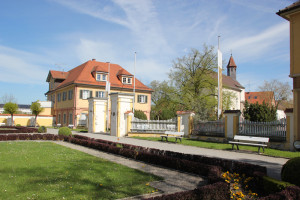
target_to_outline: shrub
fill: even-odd
[[[67,136],[71,136],[72,134],[71,130],[67,127],[61,127],[58,132],[59,135]]]
[[[22,125],[18,124],[15,126],[19,127]]]
[[[47,132],[47,128],[44,126],[42,126],[38,128],[38,133],[46,133]]]
[[[134,115],[134,117],[142,120],[147,120],[147,117],[143,111],[139,110],[135,110]]]
[[[300,186],[300,157],[296,157],[289,160],[284,164],[282,168],[281,175],[282,180],[296,185],[299,186]]]
[[[292,186],[293,185],[287,182],[280,181],[267,176],[264,176],[263,179],[263,183],[264,191],[268,194],[273,194],[279,192],[283,190],[288,186]]]
[[[259,122],[266,122],[275,121],[276,119],[276,113],[277,109],[275,106],[266,104],[264,101],[263,104],[258,104],[258,102],[257,102],[254,104],[249,104],[246,100],[245,105],[245,107],[243,111],[243,114],[246,120],[254,121]]]

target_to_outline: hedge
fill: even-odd
[[[1,126],[1,129],[4,128],[12,129],[13,130],[0,130],[0,134],[15,133],[37,133],[38,131],[39,130],[35,128],[31,128],[20,126]]]

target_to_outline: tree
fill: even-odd
[[[16,104],[16,99],[11,93],[10,95],[6,94],[4,95],[0,98],[0,102],[3,104],[5,104],[9,102],[15,102]]]
[[[37,101],[34,102],[33,101],[30,108],[32,112],[32,114],[36,115],[35,116],[35,128],[36,126],[37,120],[37,116],[45,109],[43,108],[42,108],[40,103]]]
[[[9,102],[5,104],[4,107],[4,113],[10,114],[11,116],[11,124],[12,126],[14,122],[13,119],[13,114],[14,114],[16,113],[18,109],[18,105],[17,104],[12,102]]]
[[[152,81],[149,87],[152,88],[153,92],[151,98],[151,100],[153,104],[151,110],[150,117],[151,119],[160,120],[164,120],[173,118],[176,116],[177,106],[178,104],[176,103],[174,94],[175,88],[171,87],[166,81],[161,82],[157,81]]]
[[[216,92],[217,81],[214,77],[217,64],[217,57],[212,46],[203,45],[203,52],[199,52],[199,51],[195,49],[191,49],[188,55],[177,59],[173,62],[173,66],[170,71],[169,76],[170,82],[172,87],[177,88],[174,92],[174,101],[181,106],[184,110],[193,110],[197,115],[198,113],[200,119],[209,119],[216,118],[216,107],[217,103]]]
[[[224,91],[223,89],[222,94],[222,105],[223,111],[228,110],[230,110],[234,104],[234,101],[237,97],[235,93],[229,90]]]
[[[264,84],[261,86],[259,88],[260,91],[270,91],[274,92],[275,105],[276,107],[284,101],[289,101],[292,95],[292,91],[291,87],[288,82],[281,82],[277,80],[274,79],[270,81],[264,81]],[[274,98],[270,96],[269,98],[270,98]],[[271,99],[270,100],[271,103]]]
[[[245,106],[243,112],[244,117],[246,120],[258,122],[266,122],[275,121],[276,119],[276,112],[277,110],[275,106],[267,104],[268,103],[263,102],[262,104],[258,104],[258,102],[257,102],[254,104],[249,104],[247,100],[246,99]]]
[[[134,117],[139,119],[146,120],[147,120],[147,117],[145,113],[141,110],[134,110]]]

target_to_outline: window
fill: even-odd
[[[73,90],[69,90],[68,93],[68,100],[72,100],[73,98]]]
[[[104,96],[104,91],[96,91],[96,97],[99,98],[103,98]]]
[[[127,77],[123,77],[122,79],[122,83],[125,84],[132,84],[132,78]]]
[[[80,98],[83,99],[87,99],[91,97],[92,97],[92,91],[88,90],[80,90]]]
[[[62,115],[58,114],[58,119],[57,123],[60,124],[61,122],[61,116]]]
[[[69,113],[69,124],[73,124],[73,117],[72,113]]]
[[[57,101],[60,102],[61,100],[61,93],[58,93],[57,96]]]
[[[106,74],[98,73],[96,75],[96,80],[99,81],[106,81],[107,79],[107,75]]]
[[[138,95],[138,103],[147,103],[147,96],[145,95]]]
[[[101,74],[97,74],[96,79],[96,80],[100,81],[101,79]]]
[[[67,97],[67,92],[63,92],[62,99],[62,101],[66,101]]]
[[[255,96],[254,99],[257,99],[257,96]]]
[[[63,124],[66,124],[66,114],[63,114]]]
[[[252,98],[250,97],[249,95],[248,99]]]

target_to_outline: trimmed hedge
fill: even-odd
[[[0,134],[15,133],[37,133],[38,131],[39,130],[35,128],[31,128],[20,126],[1,126],[1,128],[5,128],[14,129],[16,130],[0,130]]]
[[[60,140],[60,141],[66,139],[64,138],[66,137],[57,135],[49,134],[7,134],[5,135],[0,135],[0,141],[18,140],[51,140],[55,141]]]
[[[218,182],[213,184],[200,187],[193,190],[181,192],[173,193],[175,194],[164,195],[157,197],[149,198],[144,200],[204,200],[202,199],[211,200],[209,199],[217,200],[221,200],[230,199],[230,192],[229,184],[222,182]]]
[[[279,192],[275,194],[269,194],[271,195],[264,197],[258,199],[260,200],[295,200],[300,199],[300,187],[294,186],[290,186],[288,187],[280,192]]]

